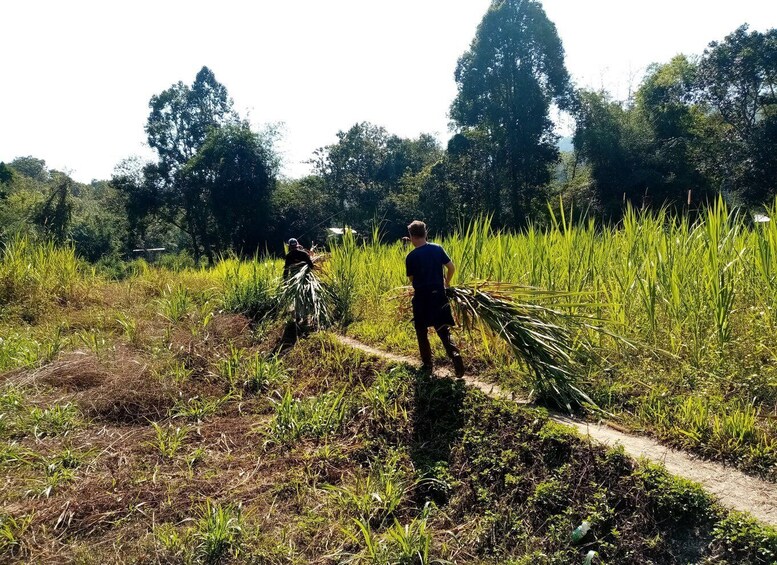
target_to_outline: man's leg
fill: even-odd
[[[447,354],[453,363],[456,377],[463,377],[464,373],[464,363],[459,350],[453,341],[449,325],[445,325],[436,328],[435,327],[437,334],[442,342]]]
[[[427,370],[431,370],[433,364],[432,359],[432,352],[430,343],[428,337],[428,328],[418,323],[414,323],[423,368]]]

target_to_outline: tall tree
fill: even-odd
[[[234,245],[241,251],[254,251],[265,232],[243,216],[250,211],[260,211],[257,222],[263,219],[269,197],[265,193],[276,173],[267,140],[256,137],[233,110],[233,104],[224,85],[218,82],[210,69],[202,67],[191,86],[179,82],[149,100],[150,112],[146,126],[149,144],[158,154],[158,161],[140,166],[127,163],[114,177],[114,184],[128,194],[128,209],[134,217],[132,224],[135,228],[143,228],[142,218],[150,214],[156,215],[187,234],[196,259],[203,253],[212,263],[215,253],[227,245]]]
[[[539,1],[532,0],[494,0],[480,24],[469,50],[459,59],[455,74],[458,90],[450,114],[455,123],[462,128],[478,127],[488,132],[495,149],[492,156],[499,174],[499,183],[506,187],[512,214],[512,222],[514,226],[524,225],[534,194],[550,180],[549,164],[558,159],[558,151],[549,112],[552,103],[563,109],[570,107],[572,97],[569,76],[564,63],[564,51],[555,26],[547,17]]]
[[[717,178],[723,188],[738,195],[744,203],[759,204],[777,195],[777,28],[761,33],[756,31],[748,32],[748,25],[743,25],[720,42],[712,42],[700,60],[696,91],[697,101],[707,105],[721,117],[723,126],[718,146],[721,150],[716,157]]]
[[[191,182],[184,172],[184,166],[194,157],[205,142],[208,133],[212,130],[237,121],[237,117],[232,110],[233,104],[224,86],[218,82],[210,69],[203,67],[197,74],[191,86],[178,82],[160,94],[152,97],[149,104],[151,109],[146,126],[149,146],[158,152],[159,161],[145,170],[145,192],[153,196],[152,203],[164,219],[180,228],[190,237],[192,251],[197,259],[203,253],[213,262],[212,246],[209,241],[208,213],[201,184]]]
[[[214,252],[231,249],[241,253],[251,254],[257,251],[267,239],[270,216],[270,196],[275,182],[274,159],[267,145],[260,136],[252,131],[247,123],[241,123],[211,130],[196,155],[188,161],[183,171],[186,185],[193,188],[193,192],[202,195],[203,205],[199,215],[204,223],[201,234],[206,255],[211,258]]]

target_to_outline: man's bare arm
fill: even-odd
[[[445,279],[445,288],[449,287],[451,281],[456,269],[454,263],[451,261],[445,265],[446,270]]]

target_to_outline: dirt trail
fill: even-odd
[[[777,484],[763,481],[745,474],[732,467],[723,464],[696,458],[686,453],[660,444],[651,438],[623,433],[608,426],[559,415],[551,415],[552,420],[576,428],[583,437],[588,436],[600,443],[608,445],[621,444],[629,455],[635,458],[643,457],[654,462],[663,464],[670,473],[697,482],[717,497],[722,505],[731,509],[747,512],[764,522],[777,527]],[[369,346],[351,338],[338,336],[340,342],[368,353],[392,361],[419,367],[419,361],[413,358],[389,353]],[[526,403],[525,399],[517,398],[497,385],[483,382],[467,374],[464,378],[466,384],[482,391],[489,397],[512,400],[519,403]],[[443,369],[435,371],[439,376],[451,376],[449,371]]]

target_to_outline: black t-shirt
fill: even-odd
[[[284,277],[289,274],[293,268],[297,267],[302,264],[306,264],[311,268],[313,268],[313,264],[308,253],[298,248],[292,248],[288,253],[285,258],[284,272],[283,273]]]
[[[444,288],[444,279],[442,271],[442,267],[450,262],[450,259],[444,250],[441,246],[433,243],[426,243],[410,252],[406,258],[406,274],[413,277],[413,287],[417,290],[427,290],[440,289]]]

